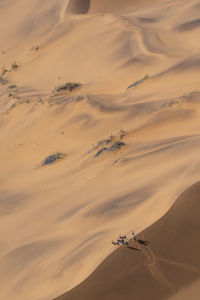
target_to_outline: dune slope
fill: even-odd
[[[195,281],[200,279],[200,263],[199,259],[200,247],[199,234],[200,220],[199,216],[200,212],[200,183],[197,183],[184,192],[175,202],[167,213],[161,219],[139,234],[136,242],[129,241],[130,248],[121,247],[115,251],[97,268],[93,274],[77,287],[64,295],[60,296],[55,300],[74,300],[79,299],[110,300],[115,299],[119,300],[126,299],[155,300],[168,299],[179,291],[184,287]],[[196,292],[193,297],[199,296],[199,288]],[[142,244],[145,241],[149,241],[147,245]],[[182,293],[182,299],[186,299]]]
[[[67,12],[70,13],[74,14],[95,13],[115,13],[119,14],[131,12],[151,5],[159,2],[159,0],[149,0],[151,1],[145,0],[138,1],[136,0],[109,0],[105,1],[105,0],[100,1],[96,0],[70,0],[67,8]]]
[[[180,193],[200,179],[200,146],[200,94],[199,81],[200,61],[199,16],[200,6],[198,0],[150,1],[105,1],[75,2],[60,0],[45,1],[41,0],[0,0],[0,7],[0,146],[0,284],[1,298],[8,300],[46,300],[53,299],[76,286],[91,274],[96,268],[113,250],[111,240],[117,238],[120,233],[130,234],[132,228],[137,234],[157,221],[169,208]]]

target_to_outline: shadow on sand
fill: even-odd
[[[133,250],[138,251],[142,251],[139,249],[134,247],[128,246],[127,247],[127,248]]]
[[[135,241],[142,245],[146,246],[151,242],[144,240],[137,240]]]

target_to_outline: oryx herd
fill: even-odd
[[[128,242],[127,236],[125,235],[120,235],[118,239],[116,241],[112,241],[112,243],[114,246],[118,246],[122,245],[127,246],[129,245]],[[136,238],[134,232],[131,233],[132,239],[134,241],[136,241]]]

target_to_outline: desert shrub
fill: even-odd
[[[98,151],[94,156],[94,157],[98,157],[100,155],[105,151],[108,151],[108,148],[104,147],[105,148],[102,148],[99,150]]]
[[[139,80],[136,81],[132,84],[128,86],[128,89],[134,87],[138,86],[139,85],[151,77],[149,75],[145,75],[144,77]]]
[[[10,93],[9,92],[8,97],[12,97],[14,99],[21,100],[21,98],[15,93]]]
[[[7,83],[8,82],[6,78],[4,77],[5,75],[8,71],[7,69],[3,67],[0,74],[0,84],[2,84],[2,85]]]
[[[41,166],[43,166],[51,164],[56,161],[64,158],[65,156],[65,154],[63,153],[57,152],[59,153],[52,154],[47,157],[42,161]]]
[[[0,84],[3,84],[1,85],[6,84],[8,83],[7,79],[0,76]]]
[[[3,67],[0,75],[2,77],[6,76],[4,75],[9,71],[7,69]]]
[[[38,101],[38,103],[43,104],[45,103],[43,99],[40,97]]]
[[[9,84],[8,89],[13,89],[17,87],[16,85],[10,85]]]
[[[114,142],[108,150],[110,152],[115,152],[125,145],[125,143],[120,141],[115,141],[117,142]]]
[[[123,139],[126,134],[126,133],[122,128],[119,132],[119,135],[120,139]]]
[[[108,137],[104,139],[99,140],[96,144],[94,144],[92,148],[88,151],[88,154],[94,151],[97,151],[94,157],[96,157],[103,153],[104,151],[113,152],[125,145],[122,141],[123,139],[126,135],[126,130],[125,132],[122,128],[118,133],[114,135],[112,134]]]
[[[30,50],[31,51],[37,52],[40,48],[38,45],[33,45]]]
[[[11,66],[11,71],[16,71],[19,67],[19,65],[16,61],[12,63]]]
[[[125,146],[125,143],[120,141],[116,141],[109,147],[104,147],[98,150],[96,154],[95,153],[94,157],[98,157],[100,155],[104,152],[106,151],[109,152],[115,152],[121,148],[121,147]]]
[[[81,87],[81,83],[77,83],[69,82],[58,86],[54,88],[53,92],[56,92],[57,93],[61,91],[67,91],[72,92],[73,90],[79,88],[77,87]]]

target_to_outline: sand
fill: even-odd
[[[76,14],[97,13],[104,13],[121,14],[133,12],[145,7],[149,7],[151,5],[159,2],[159,0],[143,0],[139,1],[135,0],[101,0],[103,1],[95,0],[71,0],[68,5],[67,8],[67,13]]]
[[[85,280],[113,251],[111,240],[117,238],[119,234],[130,234],[131,230],[139,233],[163,216],[182,192],[199,180],[200,119],[200,103],[199,74],[200,65],[199,16],[200,5],[198,0],[154,1],[90,1],[89,5],[85,2],[57,0],[46,1],[38,0],[0,0],[0,71],[5,67],[9,70],[0,80],[0,209],[0,282],[1,298],[8,300],[47,300],[52,299],[72,289]],[[67,82],[79,82],[82,86],[70,92],[53,93],[54,88]],[[41,167],[42,160],[57,152],[65,154],[53,164]],[[114,151],[110,150],[116,141],[123,144]],[[136,82],[137,86],[127,89]]]
[[[197,298],[199,294],[200,264],[199,258],[200,248],[199,233],[200,221],[199,217],[200,211],[200,183],[197,183],[182,194],[175,202],[170,209],[162,218],[139,234],[136,241],[129,240],[129,248],[122,246],[115,251],[97,268],[93,274],[77,287],[55,300],[62,300],[91,299],[98,300],[102,299],[109,300],[115,299],[119,300],[126,299],[150,299],[154,300],[159,299],[182,299]],[[187,292],[186,285],[189,290]]]

